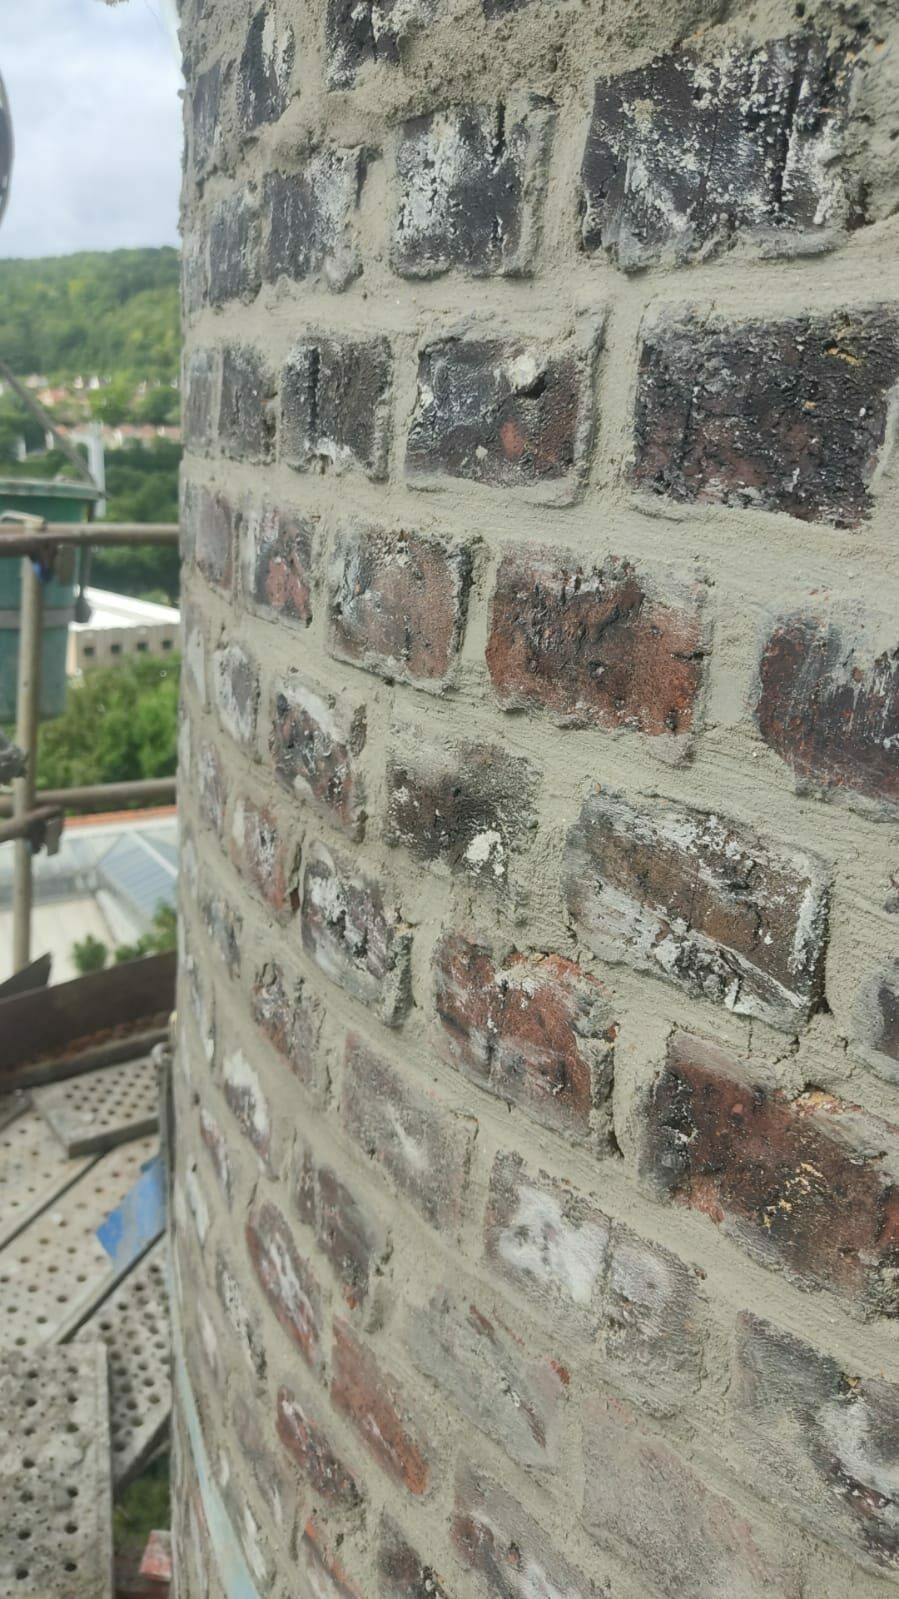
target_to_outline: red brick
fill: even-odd
[[[312,593],[315,539],[313,525],[307,518],[265,504],[249,508],[245,513],[242,533],[245,591],[255,609],[274,620],[308,626],[312,620]]]
[[[341,1113],[346,1129],[365,1152],[387,1171],[399,1189],[433,1226],[452,1230],[460,1222],[466,1189],[475,1123],[448,1111],[434,1094],[410,1085],[405,1076],[377,1057],[361,1039],[351,1036],[347,1040]]]
[[[335,1454],[324,1432],[298,1398],[286,1386],[278,1390],[276,1418],[278,1435],[287,1453],[298,1466],[317,1494],[328,1503],[346,1509],[352,1509],[360,1502],[361,1494],[354,1477]]]
[[[255,974],[252,1005],[254,1020],[279,1054],[287,1061],[297,1078],[312,1088],[322,1086],[323,1070],[319,1047],[322,1018],[320,1005],[300,979],[292,980],[277,962],[271,961],[262,966]]]
[[[761,738],[784,760],[802,784],[826,792],[844,790],[893,805],[899,804],[899,654],[894,646],[874,658],[861,640],[847,636],[842,629],[805,614],[780,622],[766,642],[760,665],[760,691],[756,711]]]
[[[528,1511],[482,1473],[463,1465],[457,1473],[452,1536],[459,1557],[466,1566],[477,1572],[492,1599],[537,1599],[541,1596],[563,1599],[597,1599],[608,1590],[603,1583],[601,1588],[574,1570]]]
[[[770,1527],[759,1519],[750,1523],[731,1501],[715,1490],[686,1464],[682,1454],[656,1435],[643,1430],[635,1413],[619,1400],[597,1398],[586,1402],[584,1457],[584,1520],[600,1547],[619,1553],[625,1562],[660,1594],[675,1599],[722,1599],[722,1595],[739,1595],[739,1599],[761,1599],[774,1593],[786,1599],[801,1599],[805,1589],[782,1527]]]
[[[871,511],[870,483],[886,433],[888,395],[899,373],[899,320],[881,307],[772,321],[730,322],[698,312],[679,322],[664,322],[646,334],[640,356],[635,421],[635,482],[641,489],[679,501],[720,504],[785,513],[805,521],[816,520],[855,528]]]
[[[610,556],[602,567],[585,567],[565,552],[536,548],[507,550],[499,566],[491,607],[486,659],[499,699],[506,709],[544,708],[564,725],[626,728],[655,736],[687,733],[692,729],[703,678],[703,636],[698,601],[669,603],[655,594],[629,561]]]
[[[222,1084],[226,1100],[244,1134],[265,1163],[270,1161],[272,1140],[272,1120],[268,1101],[255,1067],[241,1048],[236,1048],[225,1053],[222,1062]]]
[[[427,1460],[410,1430],[406,1407],[391,1378],[382,1372],[372,1352],[360,1343],[345,1323],[335,1319],[332,1367],[331,1400],[335,1407],[351,1421],[374,1457],[389,1476],[404,1485],[410,1493],[417,1496],[424,1493],[429,1483],[430,1469]]]
[[[444,1052],[466,1075],[496,1096],[519,1105],[544,1125],[577,1136],[588,1136],[594,1127],[601,1138],[610,1138],[613,1046],[616,1028],[605,988],[571,961],[556,955],[526,955],[515,952],[500,964],[489,950],[452,933],[443,939],[435,954],[437,1012],[444,1028]]]
[[[763,1087],[720,1050],[682,1033],[671,1042],[667,1062],[655,1085],[649,1105],[646,1136],[646,1166],[668,1198],[703,1212],[766,1264],[781,1268],[802,1289],[833,1288],[846,1295],[848,1308],[859,1316],[899,1315],[895,1265],[899,1248],[899,1187],[893,1177],[899,1158],[899,1130],[852,1105],[813,1089],[791,1098],[785,1091]]]
[[[746,1312],[739,1317],[735,1375],[730,1391],[732,1421],[738,1435],[748,1442],[759,1491],[779,1507],[786,1506],[818,1536],[841,1546],[856,1558],[899,1573],[899,1386],[880,1377],[861,1376],[799,1339]]]
[[[310,1587],[306,1590],[317,1599],[364,1599],[361,1591],[351,1580],[337,1556],[323,1541],[321,1531],[313,1519],[308,1519],[305,1525],[300,1545],[300,1560],[305,1567]]]
[[[467,546],[452,548],[444,540],[415,533],[357,529],[341,535],[332,570],[329,598],[329,653],[391,680],[427,685],[442,685],[461,647],[472,575],[471,551]]]
[[[411,1005],[411,931],[402,923],[395,908],[386,908],[381,887],[319,845],[308,852],[304,878],[302,909],[303,948],[325,975],[367,1006],[388,1026],[398,1025]]]
[[[587,797],[567,843],[564,873],[568,910],[598,958],[665,978],[692,993],[792,1032],[818,1008],[822,997],[827,908],[827,878],[820,861],[802,852],[777,846],[713,814],[659,803],[636,806],[622,796],[596,789]]]
[[[317,1367],[321,1360],[320,1337],[321,1310],[319,1290],[308,1265],[298,1254],[288,1221],[271,1201],[264,1201],[253,1209],[246,1223],[246,1239],[250,1257],[260,1283],[278,1321],[310,1366]]]
[[[363,786],[356,762],[367,741],[365,709],[326,699],[296,673],[290,673],[273,685],[271,732],[269,746],[278,780],[294,795],[310,802],[316,810],[357,840],[363,836],[365,817]]]

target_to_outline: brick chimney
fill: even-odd
[[[184,227],[185,404],[181,939],[173,1240],[177,1322],[176,1545],[179,1599],[886,1599],[899,1582],[899,482],[891,452],[896,430],[899,29],[893,5],[682,0],[378,0],[183,2],[187,140]]]

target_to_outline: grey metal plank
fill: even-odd
[[[0,1251],[0,1302],[4,1308],[0,1323],[0,1349],[27,1348],[61,1340],[114,1285],[120,1275],[95,1235],[95,1228],[118,1206],[136,1182],[142,1165],[157,1151],[157,1139],[145,1138],[111,1151],[89,1166],[79,1179]]]
[[[156,1068],[149,1055],[31,1091],[33,1103],[70,1157],[95,1153],[157,1130],[159,1118],[159,1094]]]
[[[106,1352],[102,1342],[0,1355],[0,1594],[32,1599],[109,1599],[112,1593],[112,1530]]]
[[[0,1131],[30,1107],[30,1096],[22,1090],[16,1090],[9,1093],[0,1093]]]
[[[113,1480],[119,1490],[133,1477],[154,1450],[167,1430],[171,1411],[170,1332],[164,1240],[150,1250],[110,1296],[100,1304],[76,1335],[77,1341],[102,1339],[108,1350]]]
[[[45,1208],[87,1169],[91,1162],[87,1159],[69,1160],[57,1139],[36,1110],[26,1110],[0,1130],[0,1248]]]

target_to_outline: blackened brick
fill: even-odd
[[[250,751],[254,749],[260,689],[257,666],[251,656],[237,643],[229,643],[216,650],[213,659],[213,687],[215,701],[221,725],[239,745]]]
[[[727,48],[718,58],[704,59],[689,49],[677,49],[633,71],[598,83],[582,171],[584,202],[583,240],[587,250],[606,249],[624,271],[707,255],[747,236],[767,249],[821,248],[854,213],[858,196],[840,161],[853,76],[853,52],[843,48],[829,54],[826,41],[808,32],[746,48]]]
[[[896,1573],[899,1561],[899,1387],[881,1377],[860,1377],[797,1338],[746,1312],[739,1318],[735,1382],[731,1389],[732,1414],[737,1431],[748,1439],[761,1492],[779,1505],[786,1503],[814,1532]]]
[[[368,64],[399,65],[401,46],[431,21],[441,8],[441,0],[370,0],[361,5],[355,0],[328,0],[325,29],[328,88],[344,88],[352,85],[358,73]]]
[[[298,877],[299,852],[283,822],[270,807],[258,804],[248,796],[239,795],[234,804],[231,832],[231,856],[239,872],[257,891],[276,915],[287,920],[299,906]]]
[[[208,936],[217,954],[232,977],[240,973],[243,919],[220,891],[208,881],[204,880],[200,890],[199,899],[200,914]]]
[[[289,1389],[282,1387],[278,1392],[276,1417],[278,1435],[286,1451],[312,1485],[314,1491],[327,1503],[351,1510],[360,1502],[361,1495],[353,1476],[337,1456],[320,1425],[314,1420],[305,1403],[300,1401]]]
[[[428,1486],[430,1470],[427,1460],[409,1427],[406,1407],[391,1378],[382,1372],[372,1352],[358,1340],[346,1324],[335,1319],[332,1369],[331,1400],[336,1409],[343,1413],[354,1426],[378,1463],[396,1481],[402,1483],[412,1495],[421,1495]]]
[[[356,762],[366,743],[366,721],[364,708],[326,699],[296,673],[290,673],[273,684],[272,722],[269,745],[277,778],[291,793],[310,801],[319,812],[354,838],[362,838],[365,818],[363,787]]]
[[[235,459],[257,463],[270,461],[274,454],[275,433],[274,398],[274,379],[259,352],[245,345],[226,348],[222,358],[221,398],[218,433],[222,451]]]
[[[344,1126],[366,1154],[389,1173],[394,1182],[434,1227],[451,1231],[459,1225],[466,1189],[469,1163],[476,1124],[447,1110],[432,1094],[409,1083],[406,1077],[375,1055],[361,1040],[351,1036],[347,1041],[342,1108]]]
[[[425,862],[439,861],[480,881],[503,887],[508,879],[511,854],[521,849],[528,835],[537,781],[526,759],[510,756],[496,746],[464,743],[454,746],[425,740],[418,730],[404,729],[402,740],[387,760],[388,812],[386,835],[388,843],[402,846]]]
[[[256,972],[253,985],[252,1009],[255,1021],[276,1050],[287,1062],[297,1078],[311,1088],[320,1087],[323,1071],[319,1048],[319,1042],[322,1020],[320,1008],[315,998],[299,979],[292,979],[277,962],[269,961]]]
[[[220,203],[214,210],[209,228],[209,296],[211,305],[220,306],[233,299],[251,300],[259,290],[261,279],[259,259],[260,241],[260,224],[258,206],[250,195],[241,192]]]
[[[272,1119],[267,1097],[255,1067],[241,1048],[226,1050],[222,1062],[222,1085],[225,1098],[241,1129],[264,1162],[269,1162],[272,1139]]]
[[[237,93],[238,114],[242,132],[247,133],[280,117],[288,103],[291,76],[295,57],[295,41],[292,27],[278,19],[276,5],[266,0],[252,18],[239,66]]]
[[[670,602],[653,591],[629,561],[611,557],[600,567],[586,567],[561,551],[508,549],[501,560],[492,601],[486,658],[494,686],[505,708],[543,707],[565,725],[594,725],[608,729],[624,727],[654,736],[690,732],[702,683],[704,650],[698,599]]]
[[[267,1200],[254,1207],[247,1220],[245,1232],[248,1251],[261,1286],[277,1319],[310,1366],[317,1367],[321,1360],[320,1337],[321,1311],[319,1290],[307,1262],[299,1255],[288,1222],[272,1202]]]
[[[846,790],[892,805],[899,805],[899,651],[893,646],[873,659],[860,640],[847,636],[839,626],[822,624],[813,616],[799,615],[779,623],[766,643],[760,665],[760,690],[756,713],[763,740],[784,759],[801,782],[821,791]]]
[[[243,519],[243,558],[245,591],[254,608],[274,620],[308,626],[312,619],[312,595],[315,536],[311,520],[265,504],[247,509]]]
[[[342,1285],[347,1304],[354,1309],[364,1302],[368,1296],[372,1274],[378,1262],[387,1252],[387,1236],[368,1208],[355,1196],[330,1166],[317,1164],[311,1146],[301,1144],[297,1149],[293,1192],[295,1209],[302,1220],[314,1230],[319,1247],[330,1262]]]
[[[424,685],[443,685],[461,646],[472,574],[471,547],[451,547],[444,540],[412,533],[354,529],[340,536],[332,568],[329,597],[329,650],[336,657],[364,667],[389,679]]]
[[[203,349],[193,349],[187,357],[184,370],[185,390],[183,401],[183,435],[185,448],[193,453],[202,454],[208,453],[215,439],[215,431],[219,400],[220,373],[218,356],[213,352]]]
[[[809,1017],[821,999],[827,911],[827,880],[820,862],[801,852],[777,847],[708,813],[660,804],[638,808],[620,796],[597,790],[588,796],[568,840],[564,869],[568,908],[600,959],[655,974],[741,1014],[756,1016],[788,1030]]]
[[[387,475],[392,362],[387,339],[356,341],[318,337],[304,340],[295,347],[283,371],[281,382],[281,457],[298,471],[343,471],[356,466],[377,481]]]
[[[221,116],[223,95],[227,84],[227,74],[223,73],[220,63],[216,62],[206,71],[198,74],[195,79],[191,101],[191,115],[193,139],[193,164],[197,179],[203,179],[217,165],[220,155],[220,144],[222,120]]]
[[[558,1368],[547,1356],[530,1358],[516,1346],[515,1336],[493,1316],[485,1314],[477,1305],[448,1291],[437,1294],[425,1308],[412,1312],[406,1321],[405,1340],[412,1362],[446,1394],[454,1408],[503,1447],[505,1455],[522,1465],[546,1468],[556,1464],[559,1444],[559,1414],[565,1384]]]
[[[449,1599],[449,1594],[440,1575],[411,1546],[398,1526],[385,1513],[381,1521],[378,1567],[383,1599]]]
[[[539,209],[542,203],[544,171],[554,119],[553,109],[545,102],[531,100],[522,104],[462,105],[405,124],[397,155],[398,206],[392,254],[393,269],[407,277],[429,277],[456,267],[476,276],[530,272],[538,240]]]
[[[197,784],[196,795],[199,814],[208,827],[219,836],[223,833],[228,794],[228,783],[219,752],[215,745],[204,740],[197,748],[196,770]]]
[[[408,1010],[411,999],[411,933],[400,920],[395,909],[386,908],[381,888],[318,846],[311,851],[305,870],[302,908],[303,948],[326,975],[357,999],[370,1006],[386,1025],[398,1025]]]
[[[194,526],[194,554],[197,567],[209,582],[227,591],[231,588],[234,553],[238,522],[227,499],[200,486],[191,496],[191,513]]]
[[[765,1264],[782,1269],[802,1289],[832,1288],[844,1294],[850,1311],[858,1316],[899,1315],[896,1263],[899,1246],[899,1131],[855,1106],[815,1089],[791,1097],[783,1090],[765,1088],[723,1052],[687,1034],[675,1035],[647,1109],[644,1166],[666,1197],[704,1213]]]
[[[447,935],[435,953],[436,1009],[444,1030],[443,1048],[449,1059],[478,1084],[499,1097],[522,1106],[533,1118],[556,1130],[584,1138],[595,1128],[601,1139],[608,1139],[611,1131],[611,1096],[615,1026],[607,993],[601,983],[561,956],[513,954],[497,962],[489,949],[457,935]]]
[[[264,186],[264,207],[270,223],[264,262],[265,279],[275,281],[282,275],[297,281],[321,276],[329,288],[340,292],[361,272],[362,264],[353,229],[353,220],[365,171],[364,155],[361,149],[327,149],[309,156],[301,172],[290,174],[274,173],[267,176]]]
[[[718,318],[694,316],[647,333],[641,350],[635,422],[635,483],[644,490],[687,502],[710,502],[789,514],[802,520],[818,520],[854,528],[870,511],[869,485],[885,435],[888,393],[899,374],[899,320],[888,308],[775,321],[728,324]]]
[[[512,341],[448,338],[426,347],[419,356],[418,397],[406,448],[406,470],[412,477],[446,475],[500,487],[528,487],[572,481],[582,469],[591,428],[590,356],[570,345],[555,351],[538,344]]]

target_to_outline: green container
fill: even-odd
[[[57,716],[64,710],[66,695],[66,661],[69,624],[73,616],[75,582],[54,579],[44,586],[44,615],[40,707],[41,718]],[[99,498],[98,491],[86,483],[4,478],[0,480],[0,514],[9,511],[39,517],[55,523],[76,523],[86,519],[87,508]],[[21,594],[21,561],[19,557],[0,558],[0,723],[14,723],[16,714],[16,694]]]

